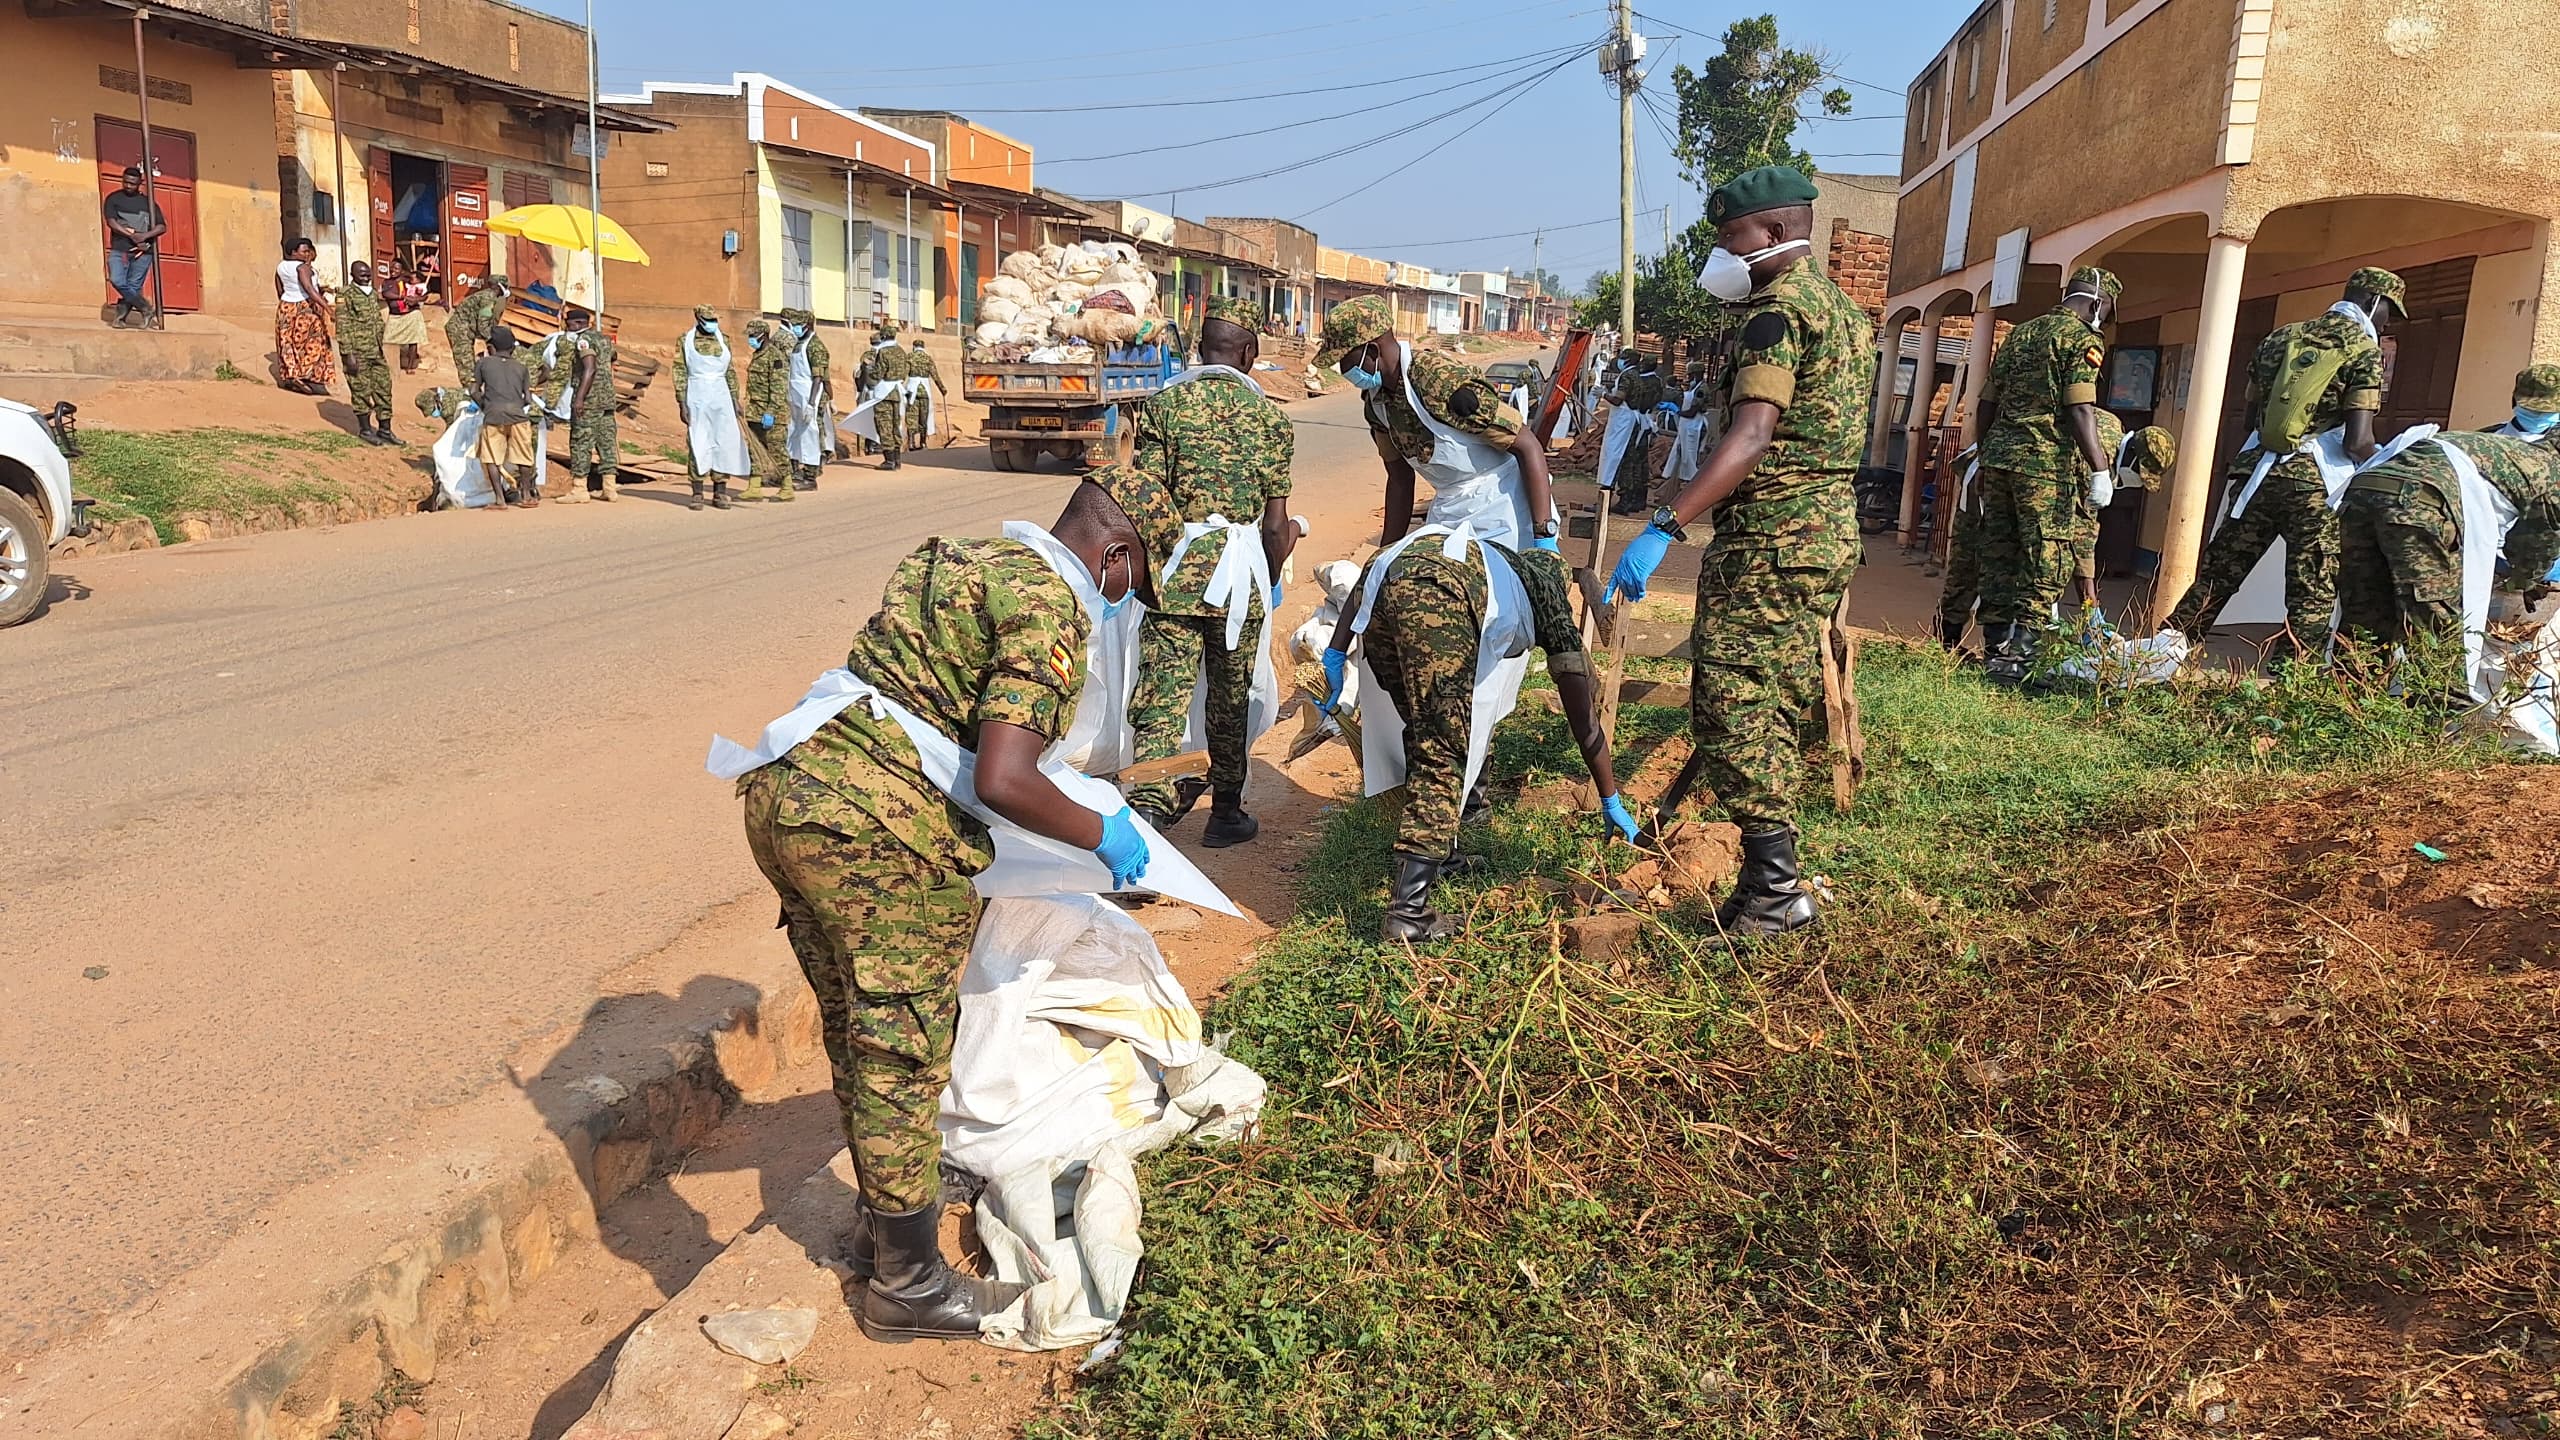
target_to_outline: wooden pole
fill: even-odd
[[[149,11],[137,8],[133,16],[142,169],[147,203],[156,215],[156,166],[154,158],[149,100],[149,73],[145,54],[144,25]],[[164,284],[166,229],[152,241],[152,262],[153,312],[148,321],[150,328],[165,329],[165,288]]]

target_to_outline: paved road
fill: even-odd
[[[0,1368],[124,1309],[212,1251],[287,1188],[320,1179],[405,1126],[403,1118],[497,1084],[505,1055],[590,1005],[600,976],[663,945],[708,910],[759,889],[729,791],[700,770],[712,731],[747,739],[842,654],[896,561],[928,533],[991,533],[1007,518],[1053,518],[1072,477],[992,473],[979,450],[951,449],[890,475],[841,467],[799,504],[696,514],[645,491],[615,505],[424,517],[79,562],[66,577],[72,598],[0,642],[0,808],[12,840],[0,888],[0,1091],[9,1097],[0,1161]],[[1345,553],[1378,501],[1375,456],[1346,396],[1297,404],[1299,510],[1318,519],[1317,559]]]

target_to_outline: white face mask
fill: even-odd
[[[1732,302],[1747,299],[1756,287],[1751,272],[1753,266],[1769,258],[1799,246],[1810,249],[1810,240],[1799,239],[1783,242],[1746,255],[1737,255],[1719,245],[1713,249],[1698,277],[1698,283],[1712,295],[1721,300]]]

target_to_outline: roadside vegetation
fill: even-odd
[[[2316,676],[2032,699],[1990,691],[1929,649],[1875,643],[1861,671],[1871,775],[1851,813],[1809,808],[1806,856],[1837,894],[1822,933],[1735,953],[1695,900],[1655,917],[1634,947],[1604,960],[1559,943],[1571,885],[1635,858],[1550,800],[1503,804],[1469,841],[1491,873],[1443,891],[1470,931],[1438,953],[1381,949],[1374,935],[1392,826],[1373,802],[1341,810],[1302,869],[1302,911],[1208,1017],[1274,1086],[1261,1140],[1240,1150],[1167,1154],[1149,1177],[1148,1256],[1124,1348],[1033,1435],[1239,1437],[2551,1435],[2560,1432],[2560,941],[2560,768],[2504,765],[2384,692]],[[1573,748],[1532,695],[1496,751],[1496,785],[1550,795]],[[1678,711],[1630,706],[1622,743],[1655,792],[1686,751]]]
[[[177,520],[189,515],[248,516],[277,509],[295,513],[337,501],[348,492],[342,479],[332,475],[332,461],[361,447],[356,437],[332,431],[244,431],[222,427],[158,432],[87,430],[80,437],[84,455],[73,464],[77,486],[100,501],[100,519],[148,518],[163,544],[181,540]]]

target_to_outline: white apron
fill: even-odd
[[[1237,523],[1215,513],[1203,522],[1186,522],[1178,542],[1156,577],[1159,591],[1168,586],[1193,545],[1214,536],[1221,550],[1201,598],[1207,605],[1226,609],[1225,645],[1230,652],[1242,645],[1257,595],[1266,603],[1274,582],[1261,540],[1258,518]],[[1272,658],[1268,623],[1257,648],[1247,713],[1247,748],[1257,741],[1275,720],[1284,697]],[[1203,673],[1195,684],[1182,747],[1186,752],[1206,747],[1206,719],[1207,675]],[[1264,393],[1252,377],[1225,365],[1202,365],[1185,370],[1166,382],[1165,390],[1214,375],[1234,376],[1259,395]]]
[[[1434,437],[1433,455],[1415,469],[1434,486],[1434,497],[1425,514],[1429,525],[1451,528],[1469,527],[1476,536],[1516,549],[1529,543],[1537,521],[1530,515],[1516,455],[1441,423],[1421,402],[1411,384],[1411,343],[1398,341],[1406,365],[1403,385],[1406,401]],[[1551,501],[1546,518],[1556,518]]]
[[[816,383],[804,348],[794,348],[790,359],[787,386],[788,427],[785,446],[789,457],[795,464],[814,465],[822,463],[826,454],[818,416]]]
[[[891,394],[902,392],[902,382],[894,379],[879,379],[865,389],[862,400],[845,418],[845,430],[876,444],[880,443],[876,411],[880,402]],[[896,348],[895,341],[876,343],[871,347],[873,351]]]
[[[934,412],[930,393],[931,377],[922,375],[908,376],[899,383],[905,395],[906,411],[911,432],[920,406],[924,421],[924,433],[929,438],[938,431],[938,417]]]
[[[1684,482],[1693,477],[1700,467],[1706,417],[1702,414],[1694,417],[1684,415],[1677,421],[1673,447],[1666,461],[1662,478],[1675,478]],[[1686,393],[1685,402],[1693,403],[1698,395],[1694,389]]]
[[[2461,606],[2466,677],[2473,699],[2485,704],[2496,698],[2498,676],[2492,672],[2483,654],[2498,560],[2518,512],[2506,495],[2486,478],[2468,453],[2438,437],[2438,426],[2413,427],[2436,445],[2456,474],[2460,508],[2462,573]]]
[[[1528,664],[1526,639],[1533,633],[1525,589],[1502,559],[1476,544],[1487,578],[1487,604],[1481,627],[1461,805],[1479,780],[1495,727],[1513,710]],[[1356,661],[1365,794],[1374,796],[1405,782],[1404,719],[1368,664],[1364,644]],[[1353,625],[1355,635],[1365,634],[1389,564],[1405,548],[1427,537],[1440,537],[1443,557],[1464,563],[1469,545],[1484,538],[1468,528],[1425,524],[1373,558]]]
[[[1605,430],[1598,479],[1602,489],[1608,489],[1613,485],[1626,451],[1635,440],[1636,433],[1643,425],[1642,417],[1638,416],[1633,407],[1621,400],[1612,406]]]
[[[2279,536],[2224,606],[2219,619],[2222,624],[2284,623],[2288,617],[2284,581],[2287,546]],[[2391,459],[2419,440],[2434,434],[2434,426],[2419,426],[2406,431],[2383,446],[2360,468],[2345,455],[2343,428],[2306,438],[2298,452],[2312,455],[2321,473],[2330,509],[2336,509],[2355,475]],[[2229,519],[2241,515],[2260,484],[2281,457],[2262,455],[2250,478],[2228,511]],[[2254,431],[2244,443],[2243,451],[2259,442]]]
[[[982,898],[1105,893],[1114,889],[1108,869],[1094,853],[1020,829],[982,804],[973,786],[976,756],[842,666],[823,673],[798,705],[768,725],[753,750],[715,734],[705,764],[710,774],[731,780],[780,758],[853,704],[864,704],[875,719],[893,720],[915,745],[925,774],[950,800],[989,826],[996,858],[972,883]],[[1230,915],[1241,915],[1231,901],[1177,849],[1157,835],[1141,816],[1130,820],[1148,846],[1148,869],[1138,888]],[[1083,721],[1094,679],[1089,671],[1087,695],[1079,698],[1078,721],[1042,758],[1040,772],[1071,799],[1106,817],[1124,808],[1116,787],[1078,772],[1062,757]],[[1097,592],[1072,554],[1040,528],[1016,521],[1006,527],[1007,537],[1033,547],[1077,592],[1098,635],[1102,631]]]
[[[744,477],[752,473],[737,410],[730,393],[731,353],[724,336],[717,356],[702,356],[692,342],[693,331],[678,340],[678,350],[687,371],[686,406],[689,413],[688,436],[693,467],[699,474]]]

